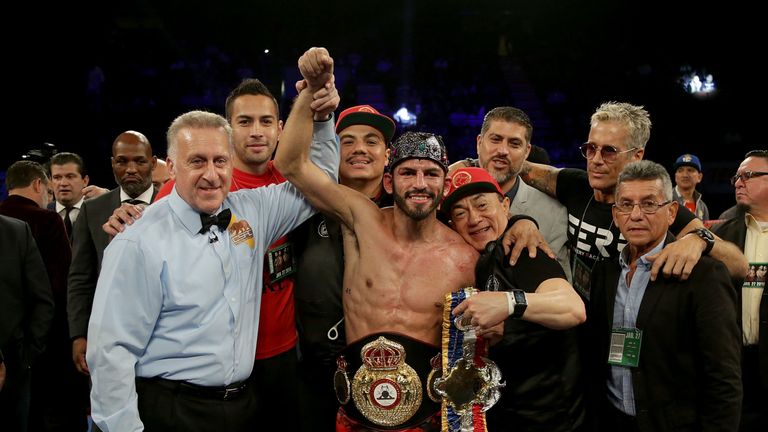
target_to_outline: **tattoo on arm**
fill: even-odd
[[[528,184],[530,179],[529,177],[530,171],[531,173],[532,166],[529,162],[525,161],[524,161],[521,168],[520,175]]]
[[[547,171],[540,173],[543,175],[534,177],[529,177],[529,181],[528,184],[537,189],[555,198],[556,190],[557,171]]]
[[[535,164],[525,161],[521,168],[520,176],[527,184],[551,196],[556,198],[556,183],[559,169],[546,165]]]

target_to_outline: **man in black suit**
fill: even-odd
[[[737,209],[734,217],[713,228],[713,232],[725,240],[733,242],[743,251],[755,272],[751,281],[739,282],[737,286],[738,302],[741,312],[740,316],[743,334],[742,365],[744,396],[741,431],[768,430],[768,415],[766,411],[768,396],[768,293],[765,289],[765,270],[768,263],[768,150],[754,150],[747,153],[732,180],[736,193]]]
[[[56,212],[60,215],[64,223],[68,237],[72,238],[73,225],[78,216],[84,200],[94,198],[108,192],[108,190],[94,185],[88,185],[89,180],[82,157],[74,153],[61,152],[54,155],[50,161],[51,188],[55,199],[46,207]]]
[[[118,187],[103,195],[84,202],[74,226],[73,258],[69,273],[68,306],[69,329],[72,340],[72,356],[78,370],[85,374],[89,373],[85,358],[87,345],[86,338],[91,309],[104,251],[111,239],[102,229],[102,225],[123,202],[134,204],[150,204],[157,192],[152,185],[151,174],[156,165],[156,158],[153,154],[149,140],[142,134],[135,131],[127,131],[120,134],[113,143],[111,163]]]
[[[61,217],[47,208],[49,180],[43,167],[35,162],[26,160],[13,163],[7,171],[6,180],[9,196],[0,206],[0,214],[28,222],[46,269],[56,308],[52,328],[47,341],[47,348],[37,361],[38,371],[32,378],[32,392],[30,412],[30,429],[52,431],[83,431],[87,429],[88,400],[88,379],[77,372],[71,359],[71,347],[67,326],[66,306],[67,280],[71,258],[70,244]]]
[[[46,339],[54,314],[54,303],[46,271],[29,226],[24,221],[0,215],[0,298],[0,363],[5,370],[5,381],[0,392],[0,429],[12,431],[27,431],[27,416],[29,407],[31,367],[38,355],[44,351]]]
[[[593,412],[599,420],[599,430],[614,431],[736,431],[739,424],[742,394],[740,371],[740,334],[737,326],[735,296],[726,267],[720,262],[704,254],[686,281],[663,277],[650,281],[651,261],[647,258],[675,240],[668,230],[676,215],[678,204],[672,198],[671,181],[664,167],[648,160],[628,164],[619,176],[612,213],[614,222],[628,243],[617,259],[600,261],[592,272],[591,299],[588,320],[592,334],[590,338],[596,345],[589,350],[592,356],[590,369],[595,371],[593,378]]]

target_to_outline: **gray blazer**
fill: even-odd
[[[112,214],[114,210],[121,206],[120,193],[120,186],[103,195],[84,201],[73,227],[73,256],[68,279],[68,300],[67,307],[70,337],[74,338],[86,335],[91,309],[104,252],[110,241],[109,235],[103,231],[102,226]],[[157,190],[153,189],[152,200],[157,194]]]
[[[569,256],[567,245],[567,224],[568,218],[566,208],[556,200],[528,185],[518,177],[520,184],[514,199],[511,204],[510,209],[513,214],[523,214],[533,217],[537,222],[544,238],[557,256],[557,260],[562,267],[570,283],[571,280],[571,272]]]

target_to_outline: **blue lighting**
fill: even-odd
[[[417,123],[417,115],[411,112],[404,106],[395,112],[393,118],[402,126],[415,126]]]

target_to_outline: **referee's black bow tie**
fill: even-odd
[[[215,215],[200,214],[201,219],[202,227],[199,232],[202,234],[208,231],[212,226],[217,225],[221,231],[226,229],[229,224],[231,217],[231,209],[226,209]]]

